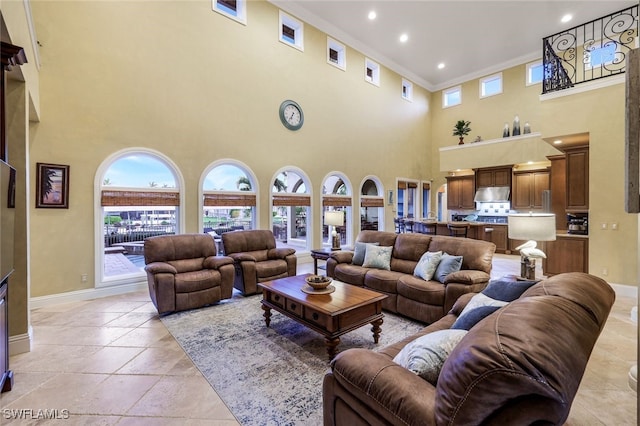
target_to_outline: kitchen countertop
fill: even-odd
[[[566,230],[561,230],[556,232],[556,237],[571,238],[579,238],[588,239],[589,237],[588,235],[574,234],[570,234],[565,231]]]

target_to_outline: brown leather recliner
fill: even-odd
[[[276,242],[272,230],[245,230],[243,231],[233,231],[222,234],[222,238],[225,254],[234,260],[236,269],[234,281],[234,287],[241,291],[243,295],[250,295],[258,292],[257,283],[296,275],[297,261],[294,248],[276,248]]]
[[[145,269],[147,276],[150,296],[159,314],[202,307],[232,297],[234,272],[233,259],[223,256],[216,256],[217,252],[214,240],[209,234],[182,234],[150,237],[145,240],[144,245]]]
[[[421,336],[451,327],[473,295],[469,293],[461,296],[446,316],[415,334],[377,351],[356,348],[347,350],[337,355],[324,379],[323,390],[324,425],[420,425],[562,425],[567,419],[590,355],[603,328],[615,299],[615,292],[604,280],[588,274],[575,272],[556,275],[532,286],[519,298],[491,314],[473,326],[452,351],[442,367],[435,386],[411,371],[395,363],[393,359],[406,344]]]

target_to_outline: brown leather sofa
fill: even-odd
[[[360,231],[356,242],[377,243],[382,246],[393,246],[390,270],[374,269],[352,264],[354,251],[339,251],[333,252],[327,262],[327,275],[340,281],[373,289],[389,296],[383,302],[383,308],[391,312],[398,313],[425,323],[432,323],[445,315],[460,296],[466,293],[482,291],[489,281],[493,257],[496,248],[495,244],[480,240],[443,236],[436,236],[414,233],[396,234],[388,231]],[[427,281],[413,275],[416,265],[423,254],[428,251],[434,252],[442,251],[454,256],[463,256],[463,260],[461,270],[448,275],[444,283],[434,280]]]
[[[151,300],[157,309],[159,314],[202,307],[232,297],[234,269],[233,261],[230,257],[217,256],[216,247],[213,238],[207,234],[182,234],[150,237],[145,239],[144,246],[145,268]]]
[[[517,299],[475,324],[453,349],[442,367],[435,386],[409,370],[393,362],[394,358],[406,344],[419,337],[436,331],[450,328],[473,294],[462,296],[446,316],[414,335],[376,352],[363,349],[349,349],[337,355],[324,379],[323,388],[324,425],[484,425],[562,425],[567,418],[590,355],[609,314],[615,295],[611,287],[602,279],[583,273],[566,273],[538,282]]]
[[[250,295],[258,292],[257,283],[290,276],[296,276],[297,260],[294,248],[276,248],[276,242],[273,232],[269,230],[245,230],[243,231],[233,231],[222,234],[222,238],[225,254],[233,259],[235,263],[234,287],[241,291],[243,295]]]

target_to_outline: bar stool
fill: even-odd
[[[425,234],[432,235],[436,235],[437,231],[437,223],[432,223],[422,222],[422,228],[421,232]]]
[[[450,235],[456,237],[462,237],[466,238],[467,237],[467,233],[470,226],[468,223],[448,223],[447,226],[450,232]]]
[[[394,218],[395,230],[395,231],[397,234],[402,233],[404,233],[405,229],[404,220],[401,218]]]

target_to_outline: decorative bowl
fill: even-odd
[[[319,275],[310,275],[305,279],[307,284],[315,290],[321,290],[326,288],[332,281],[332,279],[328,277]]]

